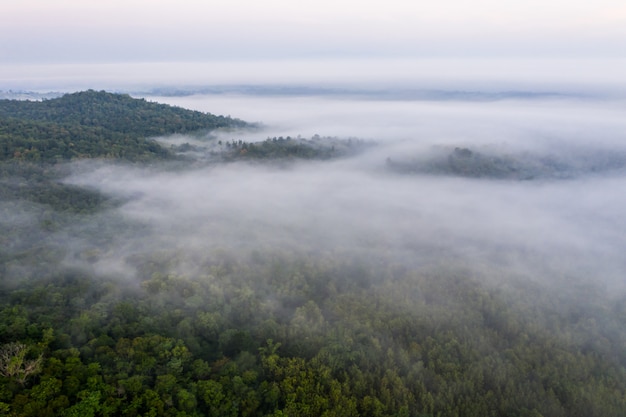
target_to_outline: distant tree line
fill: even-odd
[[[618,150],[611,150],[593,149],[587,152],[571,155],[560,153],[558,149],[551,155],[538,155],[530,153],[506,154],[496,154],[492,152],[478,151],[463,147],[448,148],[444,147],[426,152],[413,158],[405,156],[388,158],[386,162],[387,169],[393,172],[404,174],[461,176],[459,177],[510,180],[563,179],[573,178],[582,175],[605,173],[618,170],[623,170],[626,166],[626,153]]]
[[[343,139],[332,137],[321,137],[315,134],[311,139],[287,137],[274,137],[258,142],[249,142],[241,140],[220,141],[219,145],[223,148],[223,157],[228,160],[252,159],[314,159],[321,160],[342,157],[351,156],[373,145],[371,142],[355,138]]]

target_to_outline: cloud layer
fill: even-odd
[[[258,106],[260,98],[230,97],[225,103],[243,109],[243,117],[248,119],[256,108],[258,117],[276,123],[282,114],[284,124],[267,126],[267,132],[228,134],[250,140],[281,134],[301,135],[336,132],[339,136],[377,139],[377,146],[359,156],[331,161],[306,161],[283,164],[228,163],[183,170],[167,170],[83,164],[69,182],[89,186],[126,201],[116,211],[125,220],[140,225],[141,233],[124,235],[97,261],[104,271],[109,262],[127,260],[134,254],[177,250],[194,260],[220,250],[246,256],[254,252],[282,251],[309,253],[343,254],[368,260],[383,259],[415,267],[441,262],[462,265],[483,273],[486,281],[518,277],[560,287],[569,281],[592,283],[606,289],[622,288],[626,264],[621,250],[626,246],[626,231],[621,218],[626,207],[624,166],[601,169],[606,151],[624,154],[626,146],[620,135],[624,123],[610,103],[597,107],[599,102],[521,101],[446,103],[337,100],[310,98],[280,100],[265,98],[264,106]],[[540,178],[528,181],[421,174],[401,174],[387,170],[384,159],[405,157],[428,158],[434,149],[449,151],[458,145],[494,155],[552,158],[574,168],[568,178]],[[215,97],[185,99],[199,107],[214,103]]]

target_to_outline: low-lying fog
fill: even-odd
[[[479,101],[402,101],[314,96],[277,97],[265,96],[208,95],[181,97],[149,97],[156,101],[264,123],[262,131],[222,133],[215,139],[257,141],[276,136],[309,137],[315,134],[375,141],[377,145],[358,155],[329,161],[302,161],[285,164],[234,162],[177,170],[81,164],[68,182],[93,187],[126,200],[118,209],[125,219],[143,224],[142,233],[119,236],[119,242],[100,256],[95,266],[102,272],[133,273],[125,261],[130,255],[158,250],[177,250],[192,257],[219,249],[244,254],[276,248],[311,253],[345,253],[374,260],[380,257],[413,266],[457,262],[478,271],[490,271],[484,279],[501,279],[492,272],[542,281],[554,280],[555,285],[582,280],[610,290],[623,286],[626,269],[626,222],[622,221],[626,208],[626,170],[619,164],[606,167],[603,158],[624,155],[626,123],[620,103],[591,100],[538,99]],[[389,171],[386,160],[427,158],[432,149],[451,149],[461,147],[491,155],[554,159],[571,167],[566,176],[515,180]]]

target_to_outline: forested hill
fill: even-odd
[[[246,123],[241,120],[199,112],[133,98],[128,95],[89,90],[82,92],[68,94],[56,99],[37,101],[0,100],[0,160],[15,159],[37,161],[54,161],[81,158],[105,157],[132,160],[145,160],[168,157],[168,152],[150,138],[155,136],[232,127],[246,127]]]

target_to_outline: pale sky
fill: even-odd
[[[126,88],[130,85],[202,85],[227,83],[288,82],[386,82],[405,83],[418,80],[424,88],[515,89],[550,88],[559,84],[564,88],[586,84],[602,84],[606,90],[626,87],[626,4],[623,0],[379,0],[20,0],[0,0],[0,89]]]
[[[460,0],[417,1],[413,0],[218,0],[0,0],[0,63],[126,62],[234,60],[324,58],[360,58],[383,57],[406,58],[460,57],[561,57],[574,58],[590,56],[626,57],[626,2],[621,0]]]

